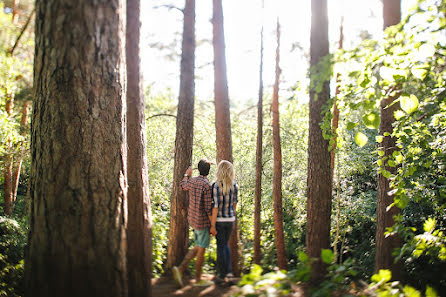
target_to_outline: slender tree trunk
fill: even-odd
[[[213,16],[212,20],[213,28],[214,71],[214,83],[215,105],[216,144],[217,150],[217,161],[226,160],[233,163],[232,148],[231,125],[230,116],[227,77],[225,51],[223,11],[222,4],[222,0],[213,0]],[[231,235],[229,243],[231,251],[231,258],[233,274],[238,276],[240,274],[239,265],[238,242],[238,234],[237,221],[236,219]]]
[[[260,60],[259,81],[259,85],[258,104],[257,108],[258,112],[257,129],[256,163],[255,195],[254,223],[254,263],[260,265],[261,263],[261,250],[260,246],[261,238],[261,212],[262,182],[262,174],[263,168],[262,164],[263,140],[263,26],[262,24],[261,35]]]
[[[4,194],[3,192],[4,200],[4,212],[6,216],[12,216],[13,200],[13,157],[11,152],[12,148],[12,140],[8,139],[6,144],[7,152],[4,158],[5,169],[4,174]],[[11,117],[13,109],[14,103],[14,98],[13,94],[10,95],[6,94],[7,100],[5,105],[5,109],[8,117]]]
[[[10,54],[13,55],[15,50],[17,47],[21,38],[28,27],[35,12],[35,8],[34,7],[28,18],[20,33],[15,42],[13,46],[9,51]]]
[[[151,296],[152,254],[152,232],[151,209],[148,185],[148,179],[146,149],[145,106],[140,66],[140,0],[127,0],[126,54],[127,74],[127,138],[128,146],[127,150],[128,192],[128,223],[127,236],[128,248],[127,252],[128,270],[128,296],[147,297]]]
[[[279,112],[279,87],[281,70],[279,65],[280,61],[280,27],[279,20],[277,20],[277,26],[276,30],[277,38],[276,59],[275,80],[273,91],[273,95],[271,107],[272,113],[273,144],[274,165],[273,180],[273,195],[274,217],[275,240],[278,265],[279,269],[287,269],[287,261],[285,248],[283,224],[282,190],[282,159],[280,135]]]
[[[75,5],[55,0],[36,0],[36,45],[34,69],[34,98],[31,135],[31,155],[30,196],[31,200],[29,236],[25,262],[25,296],[40,297],[64,296],[68,297],[91,296],[123,297],[128,296],[127,279],[127,242],[126,238],[127,220],[127,165],[126,120],[125,25],[125,2],[117,0],[109,1],[96,1],[78,0]]]
[[[21,171],[21,167],[23,162],[23,156],[24,152],[22,148],[20,155],[19,156],[18,164],[13,174],[13,193],[12,200],[14,204],[16,202],[18,189],[20,178]],[[20,124],[21,122],[21,127],[20,131],[21,135],[26,135],[24,134],[28,133],[27,128],[28,115],[29,111],[30,101],[25,101],[21,111],[22,114]]]
[[[189,227],[187,219],[188,197],[187,193],[180,188],[179,184],[186,170],[191,164],[192,159],[193,143],[194,107],[195,86],[194,82],[195,70],[195,0],[186,0],[184,11],[183,38],[182,44],[181,69],[180,86],[176,124],[176,132],[174,166],[173,189],[171,202],[169,239],[167,261],[167,268],[168,270],[175,266],[179,266],[182,260],[185,256],[188,250]]]
[[[13,0],[12,5],[12,21],[15,25],[18,21],[19,15],[19,8],[20,0]]]
[[[335,162],[337,143],[337,131],[339,120],[339,110],[337,104],[337,96],[341,93],[337,84],[336,89],[336,95],[334,99],[333,114],[332,126],[332,130],[334,134],[334,140],[331,151],[331,184],[333,185],[334,176]],[[336,228],[335,237],[333,245],[335,259],[337,259],[338,251],[337,245],[339,240],[340,224],[340,209],[341,203],[340,199],[339,186],[339,168],[338,171],[338,177],[336,191],[337,202],[336,215]],[[341,49],[343,48],[343,17],[342,15],[340,26],[340,33],[339,44],[338,48]],[[340,78],[340,77],[338,73],[336,79],[338,85]]]
[[[331,199],[331,171],[330,167],[331,157],[328,149],[329,145],[329,141],[323,138],[322,131],[320,125],[322,118],[321,113],[323,106],[327,104],[330,95],[329,88],[329,81],[324,81],[321,93],[316,93],[315,89],[310,89],[309,118],[308,166],[307,189],[307,215],[306,244],[307,254],[312,258],[318,259],[312,265],[312,272],[311,283],[317,283],[324,277],[326,268],[320,259],[321,255],[321,249],[326,249],[330,248],[330,235]],[[328,31],[327,4],[327,0],[312,0],[312,24],[311,31],[310,62],[313,72],[315,66],[320,62],[322,58],[329,54]]]
[[[377,224],[376,243],[375,270],[384,269],[391,269],[393,279],[401,280],[402,266],[401,262],[394,263],[394,258],[391,254],[395,248],[401,247],[401,240],[399,236],[393,235],[386,237],[384,234],[387,228],[395,225],[394,216],[402,212],[396,205],[387,211],[388,206],[394,202],[394,196],[387,194],[391,189],[389,180],[381,174],[378,174],[377,207]],[[384,137],[380,148],[384,153],[384,165],[380,170],[386,170],[393,174],[396,172],[396,167],[387,166],[387,160],[397,149],[394,137],[383,135],[387,132],[391,134],[393,130],[394,113],[399,107],[399,103],[393,104],[395,100],[401,95],[397,90],[396,94],[391,95],[381,101],[381,112],[379,134]],[[383,7],[384,29],[390,26],[398,24],[401,18],[400,7],[400,0],[383,0]]]

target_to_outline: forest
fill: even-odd
[[[296,1],[249,0],[235,1],[112,0],[108,1],[0,0],[0,239],[0,297],[83,296],[446,296],[446,0]],[[196,240],[187,219],[189,195],[179,187],[188,166],[196,167],[201,158],[212,162],[208,177],[211,184],[216,178],[217,164],[223,159],[233,163],[239,192],[236,218],[229,242],[233,280],[221,286],[216,283],[207,288],[194,287],[195,260],[190,262],[185,273],[186,287],[176,287],[171,270],[179,265]],[[203,277],[212,281],[217,269],[216,240],[212,238],[204,256]],[[351,21],[355,14],[360,21],[354,25]]]

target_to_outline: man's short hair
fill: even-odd
[[[200,175],[205,176],[207,176],[209,174],[210,168],[210,163],[209,161],[205,159],[201,159],[198,164],[198,168]]]

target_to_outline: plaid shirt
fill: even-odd
[[[234,181],[233,185],[228,194],[223,195],[222,190],[216,181],[212,186],[212,194],[213,198],[212,205],[213,208],[218,208],[217,222],[231,222],[235,221],[236,217],[236,213],[234,207],[234,203],[237,204],[238,200],[238,186]]]
[[[210,222],[209,218],[212,212],[211,187],[208,179],[204,176],[199,175],[201,176],[189,178],[187,181],[183,179],[180,183],[181,188],[185,191],[189,191],[188,223],[195,229],[198,230],[202,230],[210,227]]]

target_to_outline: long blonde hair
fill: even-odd
[[[222,189],[223,196],[229,193],[233,186],[234,176],[234,169],[233,164],[226,160],[222,160],[218,165],[216,174],[217,182],[218,186]]]

